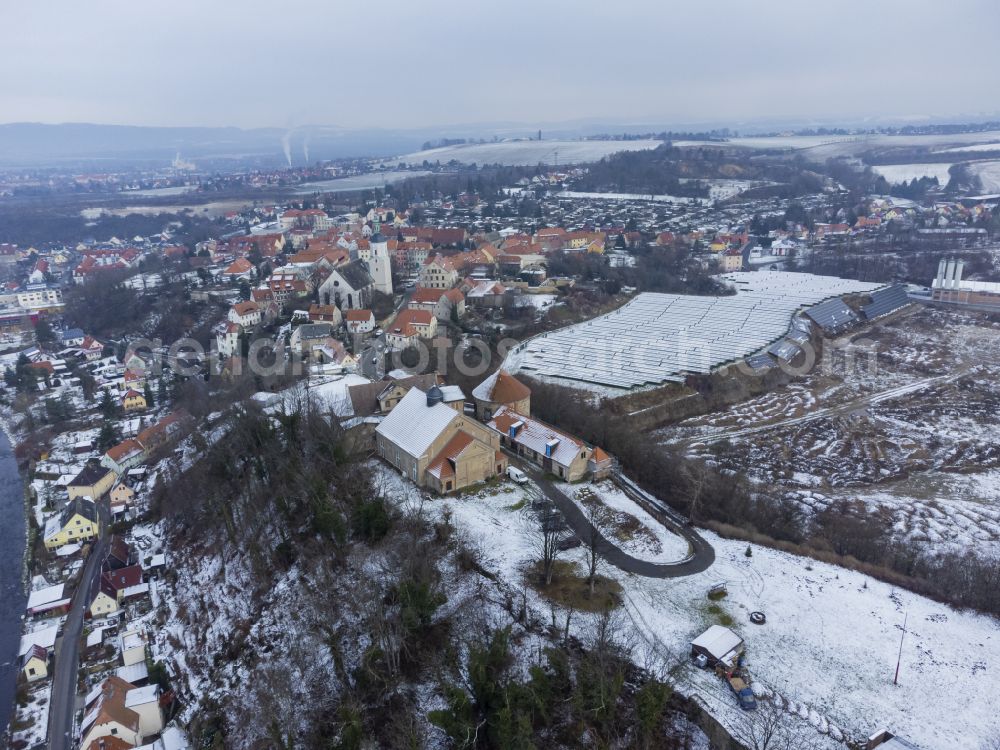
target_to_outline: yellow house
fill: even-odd
[[[128,506],[134,504],[136,494],[133,489],[123,482],[118,482],[112,489],[110,493],[110,503],[112,507]]]
[[[65,544],[76,544],[93,541],[101,534],[101,519],[97,512],[97,507],[92,501],[79,497],[70,501],[60,514],[49,519],[45,526],[45,549],[50,550],[58,549]]]
[[[96,500],[111,489],[118,475],[113,471],[96,463],[89,463],[70,483],[67,487],[70,501],[82,497]]]
[[[22,658],[21,667],[21,671],[24,677],[27,682],[33,682],[48,677],[48,653],[46,649],[39,645],[33,645]]]
[[[728,245],[720,240],[715,240],[710,244],[709,248],[711,252],[715,253],[719,253],[723,252],[727,249]]]
[[[603,242],[596,240],[587,245],[587,252],[594,254],[603,254],[605,250],[605,246]]]
[[[133,389],[129,389],[122,398],[122,403],[123,409],[126,413],[146,410],[147,404],[143,394]]]
[[[92,617],[95,618],[112,614],[118,611],[119,605],[116,597],[111,596],[107,590],[99,589],[92,599],[88,609]]]

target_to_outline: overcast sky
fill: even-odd
[[[542,124],[587,118],[672,124],[708,120],[735,122],[770,116],[824,118],[971,114],[1000,111],[999,3],[994,0],[876,0],[829,2],[786,0],[669,2],[665,0],[386,0],[371,2],[336,0],[48,0],[37,2],[4,1],[0,58],[0,121],[81,122],[151,125],[299,126],[309,124],[404,127],[505,121]]]

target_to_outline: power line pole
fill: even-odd
[[[901,657],[903,646],[903,641],[905,637],[908,613],[904,613],[904,620],[899,649],[894,679],[894,685],[898,685],[898,678],[900,669]]]

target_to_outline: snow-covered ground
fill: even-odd
[[[1000,624],[991,618],[957,611],[858,573],[770,549],[753,546],[751,558],[745,555],[747,544],[705,534],[717,554],[716,563],[704,573],[680,579],[656,580],[627,575],[606,566],[602,574],[616,578],[624,588],[625,610],[638,635],[637,661],[676,663],[677,689],[702,701],[727,726],[738,727],[744,717],[724,684],[712,674],[695,669],[688,658],[690,640],[726,614],[747,644],[749,664],[759,694],[779,694],[791,712],[788,721],[814,727],[820,747],[844,747],[832,738],[840,734],[859,739],[884,726],[924,747],[976,750],[1000,728],[1000,696],[994,688],[995,674],[1000,668]],[[453,523],[480,549],[484,566],[517,583],[525,566],[537,557],[530,511],[511,509],[519,488],[492,497],[488,495],[431,501],[430,510],[450,509]],[[726,582],[729,596],[716,604],[705,597],[712,584]],[[906,621],[898,686],[892,682],[905,617]],[[768,621],[762,626],[749,624],[749,611],[764,611]],[[574,550],[565,557],[583,564],[584,550]]]
[[[610,481],[606,480],[599,483],[580,485],[561,484],[557,486],[580,507],[583,512],[590,517],[588,499],[594,497],[611,512],[606,514],[598,509],[596,515],[597,525],[603,536],[619,546],[624,551],[635,558],[656,563],[673,563],[685,559],[689,554],[689,547],[686,541],[666,528]],[[630,532],[626,530],[636,525],[640,528]]]
[[[400,156],[395,162],[418,165],[425,161],[447,163],[454,160],[466,164],[500,164],[510,166],[544,164],[568,164],[594,162],[614,153],[628,151],[652,150],[663,144],[660,140],[644,140],[614,141],[592,140],[588,141],[560,140],[506,141],[482,144],[463,144],[421,151]]]
[[[294,192],[298,194],[309,194],[317,192],[345,192],[378,188],[407,179],[421,177],[431,173],[426,170],[390,170],[319,181],[304,183],[296,188]]]
[[[973,172],[978,175],[982,184],[982,189],[987,193],[993,193],[1000,192],[1000,161],[982,161],[980,162],[974,162],[969,166]]]
[[[47,679],[32,685],[28,691],[28,703],[25,707],[15,706],[15,715],[10,727],[12,743],[16,746],[32,748],[45,742],[48,734],[48,718],[51,693],[51,680]]]
[[[945,186],[951,178],[948,171],[954,162],[944,163],[927,163],[880,165],[872,166],[872,171],[882,176],[891,184],[897,184],[925,177],[937,178],[940,185]]]

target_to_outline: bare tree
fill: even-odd
[[[683,474],[687,482],[687,493],[689,506],[688,513],[688,520],[694,522],[700,501],[711,476],[711,470],[706,462],[697,460],[690,460],[684,463]]]
[[[758,701],[757,709],[753,711],[740,711],[734,730],[734,736],[750,750],[809,750],[816,747],[815,730],[798,717],[784,710],[782,699],[777,695],[769,699]]]
[[[558,555],[560,551],[559,547],[564,537],[564,523],[560,514],[552,506],[547,506],[541,513],[536,533],[538,548],[542,570],[542,582],[547,586],[551,584]]]
[[[601,537],[598,527],[599,514],[598,507],[596,503],[589,506],[587,510],[587,519],[589,523],[589,528],[586,533],[586,537],[583,541],[587,551],[587,565],[589,592],[592,599],[595,592],[595,583],[601,559],[599,552],[601,541]]]

